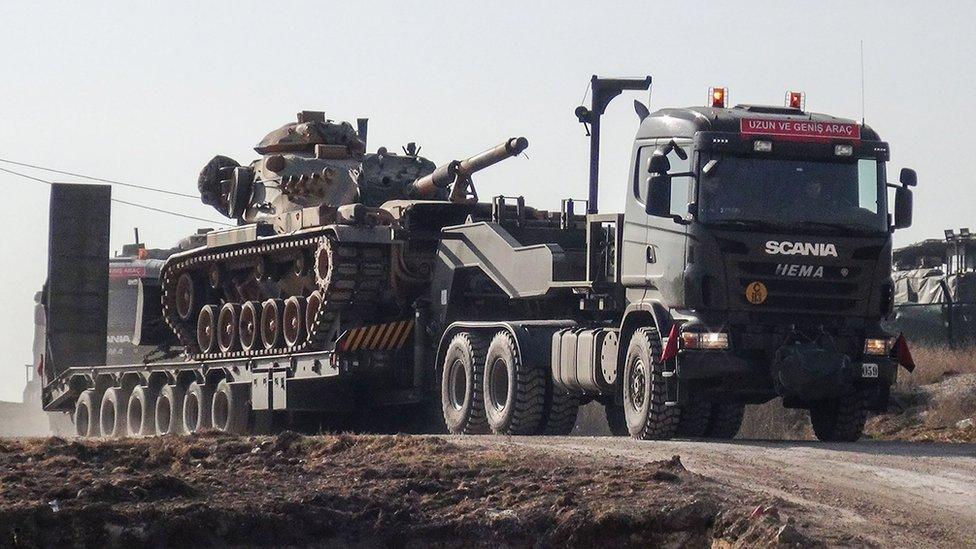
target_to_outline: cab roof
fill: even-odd
[[[797,120],[832,123],[857,123],[857,121],[819,113],[805,112],[799,109],[780,106],[752,105],[737,105],[731,108],[695,107],[661,109],[651,114],[642,121],[636,137],[640,139],[675,137],[693,138],[696,132],[709,131],[739,133],[741,119]],[[861,140],[880,141],[878,134],[867,125],[861,125]]]

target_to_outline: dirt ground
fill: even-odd
[[[135,440],[69,441],[57,438],[0,440],[0,547],[72,546],[105,547],[232,545],[319,546],[627,546],[702,547],[872,545],[856,535],[810,523],[802,507],[773,496],[740,490],[687,471],[678,456],[652,461],[549,451],[515,445],[499,446],[485,436],[466,440],[409,436],[301,436],[287,431],[275,437],[234,438],[215,435]]]

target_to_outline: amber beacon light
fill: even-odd
[[[709,98],[711,107],[716,108],[726,108],[727,88],[723,87],[714,87],[709,89]]]

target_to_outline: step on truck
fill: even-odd
[[[82,284],[64,282],[48,299],[72,304],[48,343],[53,365],[43,398],[47,409],[74,409],[76,417],[100,417],[78,433],[108,435],[194,432],[209,428],[240,433],[299,418],[355,420],[378,429],[445,429],[452,433],[569,434],[581,403],[602,403],[612,433],[643,439],[683,437],[733,438],[740,427],[744,405],[782,397],[784,407],[809,409],[817,438],[834,441],[857,440],[869,411],[885,409],[898,365],[913,368],[907,345],[880,326],[892,309],[891,255],[893,230],[910,225],[915,172],[903,168],[899,184],[887,184],[888,145],[866,124],[804,110],[804,94],[789,92],[784,106],[726,105],[726,89],[711,89],[707,106],[650,110],[634,101],[640,123],[624,183],[624,213],[598,212],[600,120],[611,101],[626,90],[649,90],[651,79],[591,78],[591,105],[575,109],[590,138],[589,198],[563,200],[559,212],[533,208],[517,195],[479,201],[471,174],[526,149],[525,138],[513,138],[474,157],[435,166],[410,143],[399,156],[384,149],[365,154],[366,121],[337,124],[311,111],[266,137],[255,150],[263,157],[247,166],[216,156],[200,174],[201,197],[238,225],[208,233],[206,245],[171,256],[161,271],[162,314],[183,348],[185,360],[108,366],[98,359],[97,322],[71,323],[71,314],[101,315],[97,275]],[[99,253],[107,231],[107,190],[54,187],[49,279],[66,278],[56,267],[65,254]],[[98,195],[73,201],[62,216],[58,192]]]

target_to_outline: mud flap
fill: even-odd
[[[47,326],[44,381],[46,385],[56,379],[68,368],[100,365],[106,362],[108,271],[111,201],[111,187],[106,185],[56,184],[52,185],[50,198],[48,271],[44,299]],[[44,409],[55,409],[62,403],[52,402],[49,393],[45,390]]]

